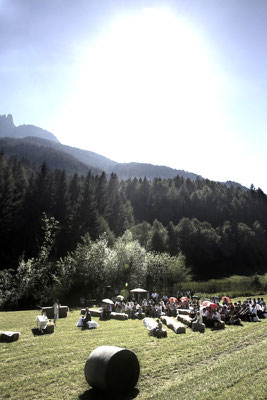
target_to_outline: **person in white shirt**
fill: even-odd
[[[54,323],[56,326],[56,322],[59,318],[59,305],[58,300],[56,300],[53,306],[54,316]]]

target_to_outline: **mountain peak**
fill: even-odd
[[[13,120],[13,116],[10,114],[7,115],[3,114],[5,115],[0,115],[0,130],[9,129],[13,129],[15,126]]]
[[[44,139],[50,140],[55,142],[60,143],[54,134],[34,125],[21,125],[16,127],[14,124],[12,114],[6,115],[0,115],[0,138],[4,137],[23,138],[31,136],[38,137]]]

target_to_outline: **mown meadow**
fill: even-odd
[[[31,329],[37,326],[35,319],[40,312],[39,310],[0,312],[0,330],[19,330],[21,334],[19,341],[11,343],[0,343],[1,366],[0,371],[0,398],[16,400],[53,399],[79,399],[83,400],[94,399],[170,399],[196,400],[219,399],[246,399],[265,400],[267,391],[266,379],[267,365],[267,319],[257,323],[244,322],[242,326],[226,326],[225,330],[207,330],[202,334],[187,329],[186,334],[177,335],[169,329],[167,339],[158,339],[149,336],[141,320],[115,321],[117,320],[99,321],[99,328],[94,330],[82,330],[75,325],[80,315],[80,310],[71,310],[67,318],[59,320],[55,328],[55,333],[50,335],[34,336]],[[91,351],[100,345],[113,345],[130,349],[138,356],[141,369],[140,376],[136,389],[127,396],[111,396],[96,392],[90,388],[84,377],[84,365]]]

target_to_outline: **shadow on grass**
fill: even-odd
[[[129,392],[125,394],[108,394],[99,390],[95,389],[90,389],[85,391],[83,394],[79,395],[79,400],[130,400],[134,399],[138,396],[139,392],[139,390],[135,388]]]

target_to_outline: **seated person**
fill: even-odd
[[[214,326],[214,328],[217,328],[219,324],[220,320],[221,322],[221,317],[220,313],[216,310],[213,310],[212,316],[211,318],[213,322]]]
[[[149,331],[149,335],[154,336],[156,336],[162,332],[162,323],[158,318],[157,321],[157,326]]]
[[[192,319],[192,323],[195,322],[202,324],[203,322],[203,317],[201,313],[199,312],[201,311],[196,311],[195,315]]]
[[[100,319],[105,320],[109,319],[110,317],[111,311],[112,313],[112,308],[111,304],[104,304],[102,308],[101,315]]]
[[[43,310],[42,315],[36,317],[37,322],[39,326],[39,331],[43,333],[43,330],[46,329],[47,326],[49,322],[49,318],[48,320],[47,315],[45,311],[44,312]]]
[[[86,307],[85,314],[82,320],[84,328],[85,327],[89,326],[88,325],[87,322],[90,321],[91,321],[91,314],[88,307]]]
[[[98,323],[96,322],[91,319],[91,314],[89,309],[87,308],[86,307],[85,315],[82,317],[80,317],[76,325],[77,327],[81,327],[85,329],[91,329],[99,327]]]
[[[232,325],[241,325],[241,320],[236,313],[231,313],[230,317],[229,318],[229,324]]]

